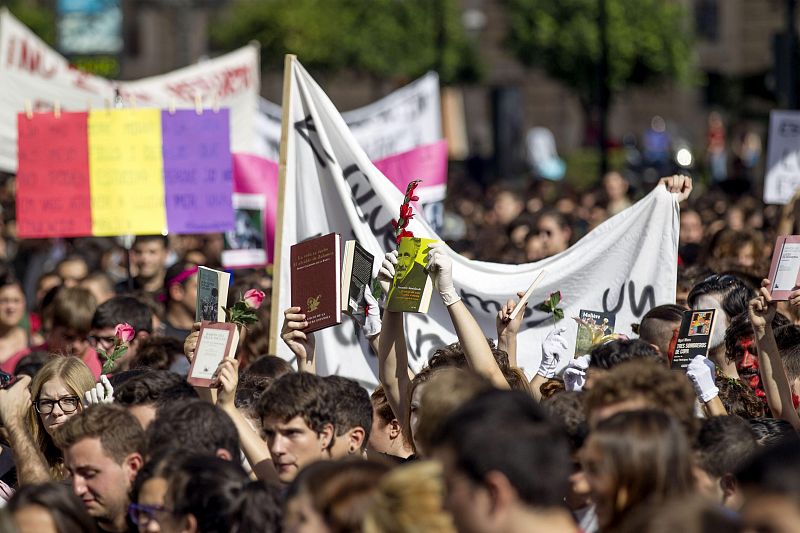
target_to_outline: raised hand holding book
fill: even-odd
[[[198,267],[196,311],[195,321],[224,322],[226,317],[225,310],[230,282],[230,273],[216,270],[203,266]]]
[[[780,301],[785,301],[789,299],[790,295],[795,289],[800,288],[800,235],[794,235],[788,236],[784,235],[777,238],[772,258],[769,277],[771,284],[771,295],[773,300]]]

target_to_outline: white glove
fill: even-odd
[[[591,356],[587,354],[572,360],[569,365],[564,371],[563,376],[566,391],[571,392],[582,390],[586,380],[586,374],[585,370],[588,368]]]
[[[364,295],[368,306],[363,331],[367,338],[371,338],[380,333],[382,325],[379,306],[378,302],[373,295],[370,287],[366,286]]]
[[[542,344],[542,359],[537,374],[549,379],[556,375],[556,369],[561,359],[566,356],[568,349],[567,341],[564,335],[566,331],[566,327],[560,327],[549,332]]]
[[[108,379],[105,375],[102,375],[99,382],[91,389],[84,393],[84,406],[87,407],[94,404],[108,403],[112,403],[114,398],[113,395],[114,390]]]
[[[690,363],[687,368],[687,376],[691,382],[699,399],[705,404],[718,396],[719,390],[715,383],[715,364],[709,359],[701,355],[697,355]]]
[[[439,292],[445,305],[449,307],[461,300],[456,291],[452,279],[452,260],[444,250],[444,243],[440,242],[436,242],[429,245],[430,250],[428,254],[428,263],[427,270],[433,275],[434,284]]]
[[[388,295],[391,285],[391,283],[395,275],[395,268],[398,262],[398,254],[397,250],[394,250],[385,254],[383,261],[378,274],[378,279],[384,295]]]

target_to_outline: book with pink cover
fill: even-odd
[[[800,288],[800,235],[784,235],[777,238],[773,253],[769,276],[772,300],[781,301],[788,300],[791,293],[796,289]]]

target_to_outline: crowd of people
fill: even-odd
[[[194,323],[198,265],[218,266],[221,245],[217,236],[137,236],[128,261],[116,243],[100,239],[12,245],[0,281],[0,494],[0,532],[362,532],[367,533],[760,531],[782,533],[800,532],[800,290],[785,302],[772,301],[766,271],[774,235],[795,233],[795,203],[771,213],[747,196],[735,201],[714,190],[698,195],[687,176],[672,176],[659,181],[682,205],[676,302],[651,308],[638,325],[638,338],[608,337],[577,359],[562,327],[553,329],[539,347],[518,342],[523,312],[510,319],[518,300],[514,290],[497,316],[494,338],[487,338],[452,283],[452,260],[440,244],[428,249],[428,269],[459,342],[437,348],[419,373],[410,373],[402,314],[371,305],[364,332],[378,361],[380,386],[369,391],[350,378],[316,373],[315,341],[300,307],[285,309],[280,337],[295,356],[296,368],[268,351],[269,300],[257,310],[259,322],[244,330],[236,358],[221,361],[210,388],[189,386],[185,378],[197,344],[199,324]],[[498,186],[484,201],[457,195],[447,230],[463,233],[449,241],[468,256],[522,262],[558,254],[607,217],[631,205],[627,181],[612,172],[603,178],[603,192],[549,202],[546,186],[527,191]],[[695,357],[685,372],[670,369],[670,351],[685,309],[715,309],[718,317],[708,356]],[[253,287],[269,293],[270,279],[265,271],[237,271],[228,304]],[[120,323],[133,329],[125,355],[107,367]],[[395,274],[397,251],[383,256],[378,278],[385,294]],[[542,364],[531,377],[517,367],[518,353],[540,352]]]

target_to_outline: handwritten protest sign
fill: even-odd
[[[790,111],[771,111],[770,116],[770,123],[767,158],[767,163],[764,187],[764,202],[774,204],[784,204],[788,203],[800,187],[800,112]]]
[[[161,120],[160,111],[155,109],[95,110],[89,114],[88,127],[91,198],[93,235],[102,236],[132,234],[160,234],[167,228],[164,206],[164,190],[161,148]]]
[[[233,225],[234,214],[231,200],[233,187],[231,154],[229,147],[229,110],[199,114],[192,110],[180,110],[173,113],[162,111],[163,148],[165,199],[169,231],[179,233],[208,233],[225,231]]]
[[[52,114],[37,114],[35,120],[23,114],[18,115],[19,143],[19,162],[17,178],[17,232],[22,237],[47,237],[55,234],[66,237],[88,235],[91,230],[89,174],[86,113],[61,113],[59,118]]]

